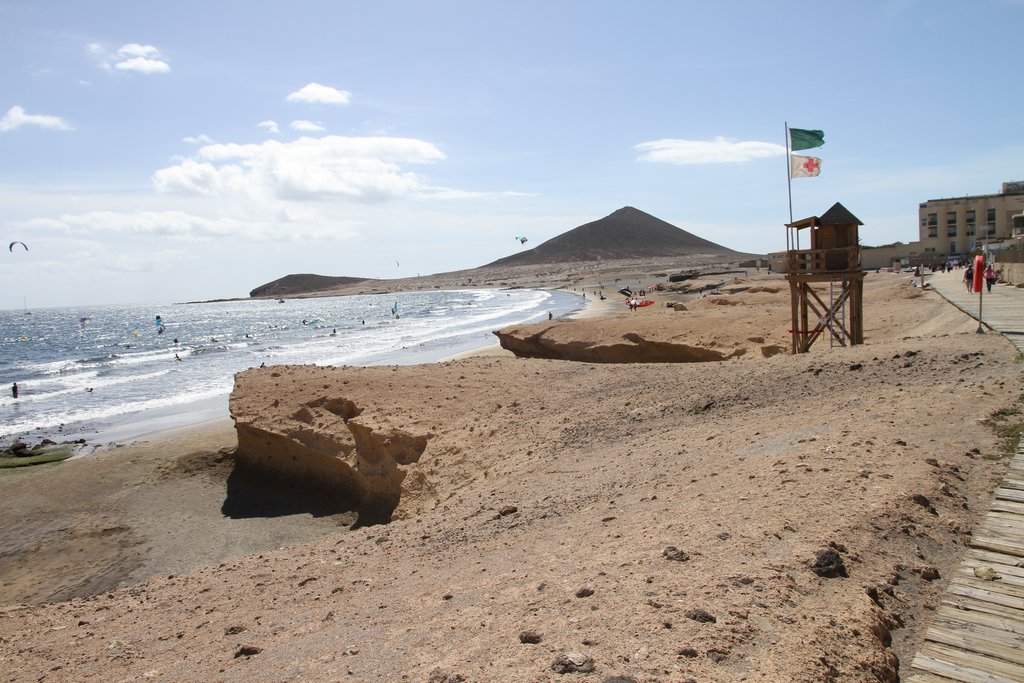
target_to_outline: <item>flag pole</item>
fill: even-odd
[[[791,184],[791,165],[789,144],[790,138],[788,126],[788,120],[785,124],[785,139],[786,155],[787,181],[787,187],[789,206],[789,223],[793,223]],[[786,236],[787,234],[787,251],[790,250],[790,228],[787,227]]]

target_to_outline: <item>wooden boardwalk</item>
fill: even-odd
[[[924,644],[913,660],[905,681],[909,683],[1024,683],[1024,444],[1022,440],[1001,484],[996,490],[987,516],[973,533],[969,551],[948,585],[925,637]],[[994,330],[1003,334],[1020,349],[1024,349],[1024,290],[1004,286],[995,288],[991,297],[993,318],[983,315],[983,320]],[[930,284],[952,303],[975,315],[969,308],[978,295],[972,297],[958,280],[962,272],[930,277]]]

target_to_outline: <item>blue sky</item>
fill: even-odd
[[[477,267],[630,205],[732,249],[757,253],[784,249],[787,205],[784,125],[825,130],[826,145],[809,153],[823,159],[821,176],[793,180],[793,217],[819,214],[839,200],[863,221],[863,244],[917,239],[917,204],[930,198],[998,192],[1003,181],[1024,179],[1024,95],[1019,76],[1024,0],[906,0],[850,2],[537,2],[249,1],[105,2],[0,1],[0,238],[28,243],[29,251],[4,252],[0,278],[0,308],[171,301],[244,296],[255,286],[293,272],[390,278]]]

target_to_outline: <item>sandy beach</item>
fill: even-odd
[[[663,306],[679,294],[655,292],[656,305],[630,313],[603,278],[577,282],[582,287],[602,285],[608,298],[577,317],[506,332],[540,337],[578,353],[617,354],[618,363],[522,358],[497,348],[428,365],[345,368],[277,366],[240,373],[230,408],[237,421],[306,450],[347,452],[349,421],[391,440],[408,437],[425,447],[399,465],[400,497],[389,524],[357,526],[358,510],[317,509],[294,481],[269,481],[263,507],[234,480],[238,441],[230,419],[163,433],[72,461],[0,475],[0,679],[13,681],[114,680],[591,681],[894,681],[916,651],[922,628],[995,483],[1005,469],[1006,448],[994,426],[1014,417],[1024,385],[1015,348],[997,335],[975,335],[976,322],[901,274],[869,274],[865,283],[865,344],[844,349],[820,340],[809,354],[788,355],[789,295],[783,278],[752,273],[728,276],[726,284],[677,311]],[[657,342],[704,349],[725,360],[683,363],[627,362]]]

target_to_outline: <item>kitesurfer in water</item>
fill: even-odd
[[[19,395],[19,389],[17,384],[16,382],[12,384],[12,398],[17,399]]]

